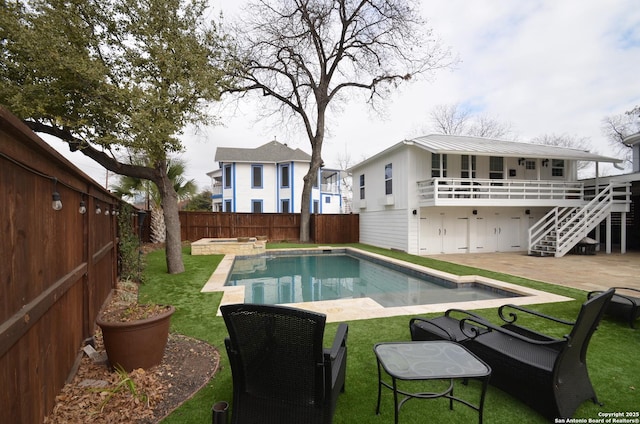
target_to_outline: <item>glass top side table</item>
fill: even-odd
[[[387,387],[393,391],[395,412],[395,423],[398,424],[398,417],[401,406],[408,400],[413,398],[428,399],[440,397],[447,397],[450,401],[450,409],[452,409],[454,400],[478,411],[479,415],[479,423],[482,424],[483,407],[486,389],[491,372],[490,367],[466,348],[454,342],[446,341],[414,341],[408,342],[379,343],[373,347],[377,359],[378,371],[378,397],[376,414],[380,414],[380,407],[382,387]],[[465,400],[453,396],[454,379],[468,379],[474,378],[482,380],[482,390],[479,404],[476,406]],[[413,393],[398,389],[397,380],[449,380],[449,387],[442,392],[428,393]],[[391,384],[383,380],[382,368],[391,379]],[[398,394],[406,396],[398,403]]]

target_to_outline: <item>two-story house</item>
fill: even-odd
[[[212,211],[217,212],[274,213],[289,213],[300,212],[304,177],[308,172],[311,159],[310,155],[299,149],[293,149],[282,143],[274,140],[256,148],[217,147],[215,159],[220,169],[207,173],[212,179]],[[344,205],[341,187],[341,176],[344,171],[322,168],[318,172],[312,193],[310,207],[312,213],[325,214],[344,213]]]
[[[430,135],[400,142],[350,168],[353,180],[353,209],[360,214],[360,242],[405,251],[415,254],[515,251],[527,251],[532,254],[563,256],[604,220],[610,223],[612,214],[626,214],[629,210],[628,182],[617,184],[614,178],[600,185],[597,178],[591,187],[577,179],[577,162],[584,161],[603,162],[617,163],[621,160],[574,149],[464,136]]]

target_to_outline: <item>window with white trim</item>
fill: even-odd
[[[551,162],[552,169],[551,171],[551,175],[555,177],[564,177],[565,162],[564,160],[558,159],[552,159]]]
[[[392,164],[388,164],[386,165],[385,166],[385,195],[389,195],[393,193],[392,186]]]
[[[431,167],[432,169],[432,177],[436,178],[439,177],[447,177],[447,155],[445,154],[441,155],[436,153],[432,153]]]

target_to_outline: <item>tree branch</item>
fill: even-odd
[[[159,180],[159,176],[153,168],[136,165],[130,165],[122,163],[95,148],[90,144],[73,136],[70,130],[65,129],[35,121],[25,120],[24,123],[35,132],[45,133],[54,136],[67,143],[71,151],[79,151],[88,157],[94,160],[107,169],[115,173],[128,176],[135,178],[147,179],[155,182]]]

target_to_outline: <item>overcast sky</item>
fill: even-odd
[[[488,115],[511,126],[519,142],[544,134],[566,134],[590,139],[594,153],[614,156],[601,130],[602,120],[605,116],[624,113],[640,103],[640,5],[637,0],[423,0],[423,13],[434,32],[461,60],[455,69],[440,71],[428,80],[409,82],[386,101],[384,117],[372,112],[358,94],[341,107],[341,112],[327,118],[328,133],[322,150],[326,166],[337,167],[339,158],[349,156],[352,165],[404,139],[429,134],[429,114],[435,105],[458,103],[474,112]],[[196,180],[201,190],[207,189],[211,183],[206,173],[219,167],[214,161],[216,146],[254,148],[274,139],[310,153],[312,149],[305,135],[274,126],[273,122],[255,122],[260,105],[249,101],[225,102],[217,107],[223,126],[185,132],[186,152],[181,156],[187,163],[187,178]],[[105,171],[80,153],[64,154],[104,186]],[[222,10],[228,22],[238,13],[238,0],[213,0],[215,7]],[[62,151],[68,151],[60,141],[50,142]]]

